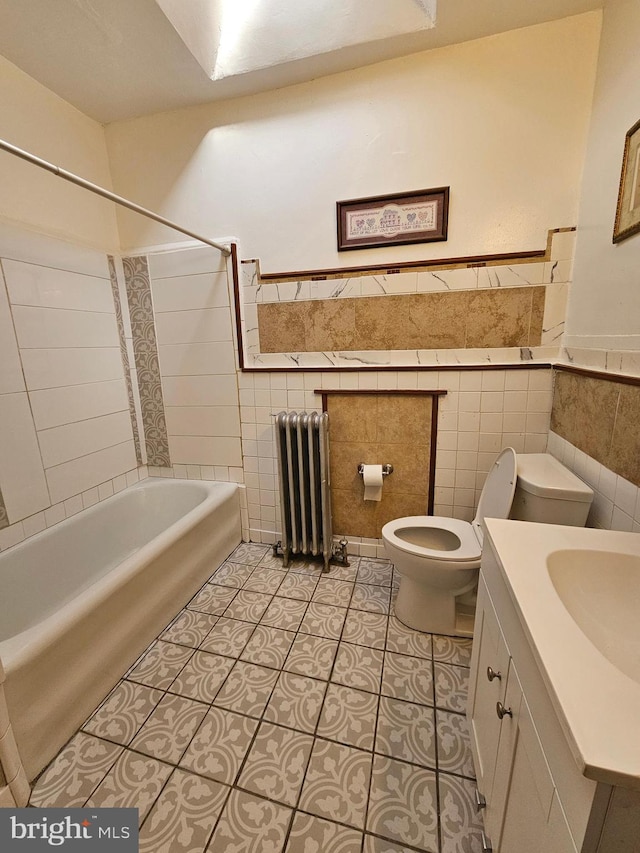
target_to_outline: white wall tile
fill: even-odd
[[[30,397],[35,424],[38,430],[42,430],[119,411],[128,411],[128,397],[124,378],[109,381],[32,391]]]
[[[82,493],[92,487],[136,468],[135,450],[133,440],[121,444],[106,448],[90,455],[78,458],[46,470],[46,476],[52,501],[54,503]]]
[[[110,347],[119,345],[117,326],[114,314],[69,310],[14,306],[13,313],[18,342],[20,349],[82,347]]]
[[[19,392],[24,390],[25,386],[12,317],[2,272],[2,266],[0,262],[0,394]]]
[[[70,309],[107,313],[114,313],[114,306],[110,280],[43,266],[9,260],[4,260],[3,265],[10,300],[13,305]]]
[[[170,436],[169,441],[170,456],[174,464],[226,465],[237,467],[242,465],[242,458],[240,438],[226,437]]]
[[[22,261],[102,277],[108,279],[109,274],[106,255],[102,252],[82,247],[7,223],[0,223],[0,257]]]
[[[238,392],[236,378],[233,374],[223,375],[169,376],[162,377],[163,394],[165,406],[238,406]],[[242,390],[241,394],[254,393]]]
[[[232,331],[230,310],[224,307],[195,310],[183,310],[156,314],[155,318],[158,343],[162,345],[167,344],[199,343],[232,340]]]
[[[155,277],[152,269],[151,276],[152,293],[155,312],[160,312],[203,309],[223,307],[229,307],[229,296],[227,275],[225,271],[220,272],[160,278]],[[149,261],[151,269],[154,263],[154,256],[150,256]]]
[[[45,469],[91,454],[109,447],[133,440],[130,415],[127,410],[100,417],[68,424],[41,431],[37,433]],[[111,478],[121,471],[116,471],[103,477],[100,482]]]
[[[0,399],[0,484],[11,524],[48,507],[50,502],[34,425],[26,392],[3,395]]]
[[[218,250],[214,248],[200,246],[196,248],[178,249],[170,251],[153,253],[149,255],[149,267],[151,278],[156,279],[171,277],[194,275],[224,270],[226,266],[225,256]]]
[[[168,434],[175,436],[240,436],[240,426],[239,411],[237,406],[223,406],[201,407],[197,406],[183,407],[175,407],[165,406],[165,414]]]
[[[182,344],[159,346],[159,354],[162,376],[172,376],[224,374],[231,374],[235,372],[235,360],[233,346],[230,342],[219,342],[215,343]]]

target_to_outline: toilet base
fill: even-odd
[[[470,637],[473,633],[473,617],[467,604],[457,608],[457,597],[448,591],[429,588],[417,583],[407,576],[402,576],[395,605],[395,615],[403,624],[418,631],[456,636]]]

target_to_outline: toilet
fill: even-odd
[[[382,526],[382,534],[385,550],[401,577],[395,608],[396,617],[409,627],[422,631],[461,636],[472,636],[475,596],[484,534],[483,523],[485,518],[509,518],[584,527],[594,494],[587,485],[549,454],[543,453],[517,455],[511,447],[500,452],[487,476],[472,523],[458,519],[436,516],[415,516],[396,519]]]

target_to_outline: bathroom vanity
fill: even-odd
[[[491,519],[487,520],[475,623],[468,710],[471,745],[476,770],[478,808],[483,809],[485,830],[484,849],[502,853],[636,853],[640,848],[640,563],[640,536],[636,534]]]

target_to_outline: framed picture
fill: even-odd
[[[613,235],[613,242],[617,243],[640,231],[640,120],[626,133],[619,191]]]
[[[449,196],[449,186],[398,194],[364,198],[337,202],[337,238],[339,251],[445,240],[447,235]]]

